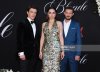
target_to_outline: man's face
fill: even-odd
[[[28,12],[27,10],[27,14],[30,19],[34,20],[36,16],[37,12],[37,10],[32,8],[30,8]]]
[[[64,12],[65,18],[68,20],[70,20],[74,14],[73,12],[74,11],[70,9],[66,9]]]

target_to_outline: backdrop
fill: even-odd
[[[33,5],[37,7],[38,8],[38,12],[37,19],[39,20],[39,24],[43,24],[42,23],[45,19],[45,10],[50,6],[55,6],[57,10],[59,19],[62,20],[63,20],[64,16],[63,15],[64,7],[68,6],[72,6],[75,10],[75,14],[74,19],[75,19],[81,23],[82,41],[83,45],[100,45],[100,18],[98,14],[97,9],[96,1],[94,0],[0,0],[0,66],[1,70],[3,68],[14,69],[18,69],[19,65],[19,64],[16,58],[17,47],[16,42],[16,29],[18,22],[25,18],[26,18],[26,10],[29,5]],[[100,65],[100,57],[99,59],[100,54],[98,50],[98,52],[93,52],[93,51],[91,52],[82,52],[81,60],[79,64],[79,72],[98,72],[100,71],[98,65]]]

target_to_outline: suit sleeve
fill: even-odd
[[[22,24],[24,23],[19,23],[17,27],[17,48],[18,52],[24,52],[23,43],[23,34],[24,36],[23,32],[23,28]]]
[[[77,23],[77,34],[76,35],[77,39],[75,40],[77,40],[77,44],[76,45],[77,49],[75,50],[77,50],[76,55],[79,56],[80,56],[81,52],[81,43],[82,45],[81,38],[81,34],[80,29],[80,25],[81,24]]]

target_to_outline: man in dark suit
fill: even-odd
[[[68,68],[67,70],[68,67],[67,67],[69,63],[70,68],[69,66],[71,72],[78,72],[78,67],[77,69],[78,63],[78,62],[80,59],[80,55],[81,51],[80,53],[81,47],[80,48],[81,43],[81,39],[80,28],[80,24],[74,20],[73,21],[72,17],[74,14],[74,9],[71,7],[66,7],[64,11],[65,18],[63,22],[63,30],[64,28],[63,33],[64,38],[65,52],[65,56],[63,60],[61,62],[61,72],[68,72]]]
[[[20,67],[21,72],[35,72],[36,67],[38,58],[39,50],[39,42],[40,36],[39,25],[36,23],[35,18],[37,13],[37,9],[35,7],[31,6],[27,9],[27,18],[18,24],[17,33],[17,42],[18,50],[18,54],[20,61],[20,65],[21,69]]]

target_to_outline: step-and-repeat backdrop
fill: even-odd
[[[58,18],[59,16],[60,20],[63,20],[64,16],[63,15],[64,8],[68,6],[72,6],[74,8],[75,12],[75,14],[74,19],[80,22],[81,24],[81,28],[82,44],[85,45],[99,45],[100,43],[100,17],[98,11],[98,6],[96,2],[96,0],[0,0],[0,69],[18,69],[19,65],[19,64],[16,58],[17,48],[16,41],[16,28],[19,21],[23,20],[26,16],[26,10],[29,5],[33,5],[37,7],[38,11],[37,19],[39,20],[39,24],[42,24],[46,17],[45,12],[46,9],[51,6],[55,6],[57,10],[58,14]],[[82,51],[81,59],[79,63],[79,72],[99,72],[100,58],[99,59],[100,54],[99,51],[84,51],[83,53]]]

